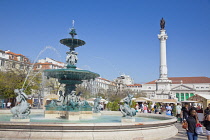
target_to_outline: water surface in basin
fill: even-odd
[[[40,122],[62,123],[120,123],[121,121],[122,116],[113,115],[109,115],[95,116],[91,119],[83,119],[78,121],[74,121],[60,118],[56,119],[46,119],[44,118],[44,114],[31,114],[30,117],[30,122]],[[168,118],[162,118],[140,117],[134,117],[136,122],[147,122],[158,121],[165,120]],[[0,117],[0,122],[8,122],[12,116],[11,114],[1,114]]]

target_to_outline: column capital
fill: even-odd
[[[168,37],[167,34],[158,34],[158,39],[162,41],[165,40],[167,40]]]
[[[160,34],[158,34],[158,39],[162,41],[165,40],[167,40],[168,37],[166,33],[166,30],[162,29],[161,31],[160,29]]]

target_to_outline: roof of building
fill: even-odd
[[[104,78],[99,77],[97,78],[105,81],[112,82]]]
[[[9,51],[10,52],[6,51],[5,53],[14,55],[19,56],[25,56],[21,54],[17,54]]]
[[[206,77],[170,77],[167,79],[172,80],[172,84],[178,84],[183,83],[184,84],[199,83],[210,83],[210,78]],[[155,84],[155,81],[157,80],[152,81],[145,84]]]
[[[127,85],[127,87],[131,87],[142,86],[141,84],[134,84],[130,85]]]

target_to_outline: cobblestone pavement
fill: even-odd
[[[182,128],[182,127],[181,123],[176,123],[175,126],[176,126],[178,130],[178,134],[175,136],[171,138],[167,139],[164,140],[188,140],[186,132],[186,130]],[[206,131],[204,127],[203,128],[204,134],[202,135],[198,135],[198,140],[207,140],[207,137],[205,135],[205,131]]]

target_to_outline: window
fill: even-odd
[[[186,95],[186,99],[187,101],[189,97],[189,93],[184,94]]]
[[[20,65],[20,69],[23,69],[24,66],[22,65]]]
[[[23,61],[23,57],[20,56],[20,61]]]
[[[204,87],[201,87],[201,89],[204,89]]]
[[[210,87],[205,87],[208,88]]]
[[[12,66],[12,68],[15,68],[15,63],[13,63]]]
[[[181,101],[179,99],[179,93],[176,93],[176,98],[179,100],[177,101]]]
[[[184,93],[181,93],[181,101],[184,101]]]
[[[148,89],[151,89],[151,87],[148,87]]]
[[[196,89],[199,89],[199,87],[196,87]]]
[[[1,66],[4,66],[4,62],[5,61],[1,60]]]
[[[194,94],[192,93],[190,93],[190,97],[194,96]]]

